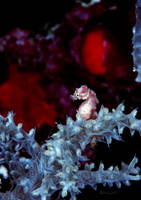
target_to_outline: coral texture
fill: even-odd
[[[97,141],[106,142],[109,146],[113,139],[118,140],[122,140],[121,136],[125,127],[129,128],[132,136],[135,130],[141,134],[141,120],[135,118],[137,111],[135,110],[128,114],[124,114],[124,105],[121,104],[110,112],[102,105],[96,120],[84,120],[80,115],[78,111],[75,121],[68,117],[66,123],[66,125],[58,124],[58,132],[54,133],[49,140],[48,140],[40,147],[34,139],[35,132],[34,128],[28,133],[22,130],[21,124],[15,125],[13,118],[13,113],[9,113],[6,118],[0,117],[0,145],[1,149],[0,156],[1,154],[0,165],[1,163],[0,173],[3,177],[3,180],[8,178],[12,186],[11,190],[4,193],[0,193],[0,199],[5,200],[14,200],[12,199],[21,200],[43,200],[50,199],[54,192],[60,190],[60,195],[65,198],[69,193],[71,196],[71,200],[76,199],[76,195],[80,193],[80,189],[84,188],[86,185],[90,185],[95,190],[98,184],[108,185],[112,187],[114,183],[120,188],[122,182],[129,187],[131,180],[137,181],[141,178],[139,174],[140,169],[135,166],[138,160],[135,156],[129,165],[122,163],[120,170],[117,166],[104,169],[104,164],[100,163],[99,167],[96,171],[94,163],[86,163],[83,170],[79,161],[88,161],[87,157],[82,155],[81,153],[90,142],[93,136],[97,136]]]
[[[133,29],[133,40],[132,38],[133,44],[133,48],[134,46],[133,52],[134,66],[135,64],[134,71],[137,71],[138,73],[136,79],[137,82],[141,82],[141,54],[140,56],[141,52],[141,42],[140,40],[141,36],[141,32],[140,34],[141,30],[141,0],[137,0],[136,7],[136,24],[134,28]]]

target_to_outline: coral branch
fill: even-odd
[[[136,7],[136,24],[134,28],[133,29],[133,40],[132,38],[133,46],[133,54],[132,52],[135,68],[134,66],[134,71],[137,71],[138,73],[136,79],[137,82],[141,82],[141,54],[140,56],[141,52],[141,39],[140,41],[141,35],[141,0],[137,0]]]
[[[137,162],[137,157],[133,158],[129,165],[122,163],[120,171],[118,167],[111,167],[105,170],[104,169],[104,164],[101,163],[98,170],[95,170],[94,163],[89,164],[85,164],[83,171],[80,167],[80,161],[88,161],[88,158],[82,155],[82,152],[91,141],[94,135],[97,137],[97,141],[105,142],[106,141],[108,145],[111,143],[112,139],[121,140],[121,136],[124,129],[126,126],[130,129],[132,134],[136,129],[141,134],[140,126],[141,124],[141,120],[135,119],[136,109],[129,114],[123,114],[124,107],[121,103],[116,109],[111,112],[102,106],[95,120],[84,120],[78,112],[76,116],[76,121],[74,121],[70,118],[67,118],[66,125],[58,124],[58,132],[54,133],[51,139],[47,140],[41,147],[37,144],[34,138],[35,132],[33,129],[28,133],[23,130],[21,124],[16,126],[13,120],[13,114],[10,112],[6,118],[0,117],[0,145],[1,149],[0,156],[0,174],[2,174],[4,179],[8,178],[13,188],[5,193],[0,193],[0,199],[4,200],[6,199],[11,200],[15,199],[26,200],[24,199],[33,200],[42,200],[51,199],[51,197],[56,191],[61,190],[61,196],[65,198],[69,192],[71,196],[71,200],[75,200],[78,193],[79,195],[81,189],[88,185],[92,186],[95,190],[98,184],[107,184],[111,187],[115,183],[119,189],[122,182],[129,186],[131,180],[137,181],[141,179],[139,168],[135,166]]]

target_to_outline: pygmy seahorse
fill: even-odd
[[[99,102],[99,100],[97,98],[96,93],[92,90],[89,89],[86,85],[82,85],[80,88],[76,88],[76,89],[73,95],[71,95],[72,99],[75,100],[85,100],[80,106],[77,111],[84,120],[96,119],[97,117],[96,107]],[[92,139],[91,144],[93,146],[95,146],[96,142],[96,138],[97,138],[95,135]]]
[[[86,85],[82,85],[80,88],[76,88],[76,89],[73,95],[71,96],[73,100],[85,100],[80,106],[77,112],[79,112],[80,116],[85,120],[94,119],[97,117],[96,106],[99,102],[96,96],[96,93],[92,90],[89,89]]]

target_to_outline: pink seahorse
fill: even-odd
[[[73,95],[71,95],[72,99],[75,100],[85,100],[80,106],[77,112],[79,113],[84,120],[95,119],[97,118],[96,106],[99,102],[96,96],[96,93],[92,90],[89,89],[86,85],[82,85],[80,88],[76,88],[76,89]],[[90,143],[93,148],[96,145],[97,141],[97,136],[93,136],[91,141]]]
[[[86,85],[82,85],[80,88],[76,88],[76,89],[73,95],[71,96],[73,100],[85,100],[80,106],[78,110],[79,113],[84,120],[95,119],[97,117],[96,106],[99,102],[96,96],[96,93],[92,90],[89,89]]]

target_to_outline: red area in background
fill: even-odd
[[[105,71],[104,64],[103,66],[104,50],[104,44],[105,40],[101,30],[96,30],[92,32],[91,32],[86,35],[82,49],[82,54],[83,60],[89,72],[93,74],[99,75],[103,75]]]
[[[57,114],[55,110],[53,105],[48,105],[45,100],[45,92],[41,87],[39,84],[40,78],[39,74],[31,72],[28,73],[26,72],[19,73],[16,65],[10,65],[9,69],[10,69],[8,81],[1,85],[0,88],[0,114],[4,116],[6,116],[9,111],[13,111],[15,114],[15,118],[14,118],[16,123],[22,122],[24,130],[28,131],[30,129],[35,127],[40,128],[43,124],[47,124],[51,126],[53,126],[57,116]]]

